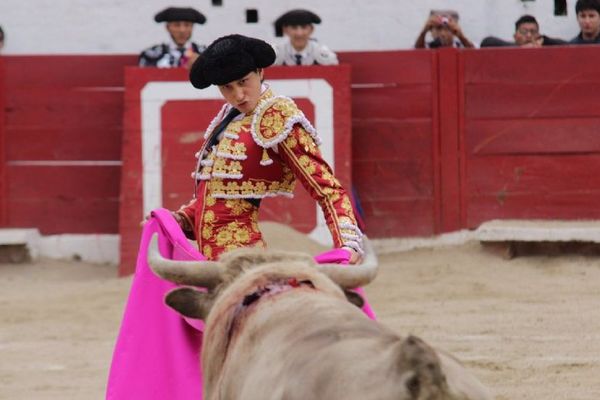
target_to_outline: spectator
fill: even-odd
[[[472,48],[474,47],[471,41],[466,38],[458,22],[459,16],[457,12],[452,10],[432,10],[428,19],[417,39],[415,43],[415,48],[459,47]],[[429,32],[434,40],[426,43],[426,36]]]
[[[327,47],[318,43],[315,39],[311,37],[314,30],[314,24],[320,24],[321,18],[313,12],[302,9],[296,9],[285,13],[276,20],[274,24],[277,36],[281,36],[282,32],[288,39],[285,43],[276,47],[276,59],[274,65],[338,65],[338,60],[336,54]]]
[[[577,0],[576,7],[577,20],[581,30],[579,34],[568,43],[573,44],[600,44],[600,0]]]
[[[0,28],[0,52],[1,52],[4,46],[5,37],[4,32],[1,26]]]
[[[191,66],[197,57],[206,48],[190,41],[192,34],[194,23],[203,24],[206,22],[205,16],[198,11],[192,8],[186,8],[170,7],[158,13],[154,18],[157,23],[166,22],[166,28],[172,39],[171,43],[165,43],[154,46],[144,50],[140,55],[138,65],[144,67],[157,67],[161,68],[184,67]]]
[[[481,43],[481,47],[499,47],[508,46],[531,47],[539,47],[544,46],[566,44],[564,40],[549,37],[545,35],[540,35],[539,30],[539,25],[535,17],[528,15],[523,15],[516,21],[515,25],[514,42],[506,41],[496,37],[491,36],[484,38]]]

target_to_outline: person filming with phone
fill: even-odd
[[[415,48],[439,48],[441,47],[474,48],[473,44],[464,34],[458,22],[460,17],[457,12],[452,10],[431,10],[430,14],[415,43]],[[425,41],[429,32],[432,41]]]

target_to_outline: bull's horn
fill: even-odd
[[[148,249],[148,263],[155,274],[164,279],[173,282],[177,284],[212,288],[219,284],[222,280],[220,263],[211,261],[183,261],[166,259],[160,254],[158,244],[158,237],[155,233],[151,239]]]
[[[365,250],[364,258],[362,264],[351,265],[329,264],[317,264],[318,270],[322,272],[341,287],[346,289],[350,289],[366,285],[374,279],[377,273],[378,267],[378,261],[371,243],[366,236],[363,236],[363,242]]]

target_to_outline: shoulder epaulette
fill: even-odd
[[[264,100],[259,103],[255,111],[251,126],[251,132],[255,142],[260,146],[264,148],[271,148],[285,140],[291,131],[295,124],[300,124],[314,138],[316,143],[321,144],[315,129],[292,99],[284,96],[276,96]]]

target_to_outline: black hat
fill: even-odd
[[[275,51],[269,44],[259,39],[233,34],[217,39],[199,56],[190,69],[189,78],[193,86],[199,89],[208,88],[211,84],[222,85],[240,79],[252,71],[270,66],[275,60]]]
[[[182,21],[186,21],[201,24],[203,24],[207,21],[204,15],[198,11],[192,8],[170,7],[160,12],[155,15],[154,20],[157,22],[165,22]]]
[[[302,9],[295,9],[285,13],[278,18],[274,23],[275,26],[276,36],[282,36],[282,28],[286,26],[294,25],[302,25],[317,24],[321,23],[320,17],[314,13],[308,10]]]

